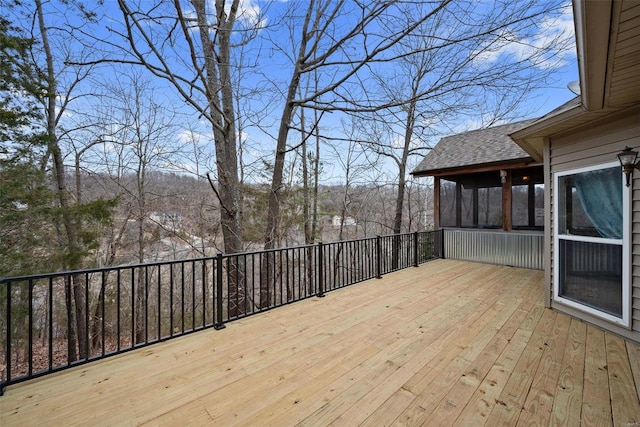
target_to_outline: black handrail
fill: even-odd
[[[301,246],[198,258],[4,278],[0,279],[0,394],[9,385],[211,327],[221,330],[227,322],[315,296],[322,297],[327,292],[442,257],[442,231],[428,231]]]

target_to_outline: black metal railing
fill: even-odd
[[[103,268],[0,279],[0,394],[8,385],[207,328],[223,328],[227,322],[307,298],[373,278],[380,278],[383,274],[423,263],[443,256],[442,231],[403,234],[236,254],[219,254],[214,257]]]

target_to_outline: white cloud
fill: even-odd
[[[465,122],[465,120],[454,121],[455,125],[448,130],[448,132],[443,132],[443,135],[452,135],[469,131],[483,128],[484,126],[483,120],[481,116],[475,116],[468,118]]]
[[[61,111],[62,105],[65,101],[63,97],[61,95],[57,95],[56,98],[56,103],[55,112],[56,116],[61,116],[63,118],[73,118],[75,113],[71,112],[67,107],[62,114],[63,115],[60,115]]]
[[[262,16],[260,7],[252,0],[240,0],[239,8],[238,12],[237,19],[243,22],[252,26],[256,26],[263,27],[264,20]]]
[[[236,21],[246,28],[264,28],[266,25],[266,17],[262,15],[262,10],[255,0],[240,0],[236,17]],[[209,10],[213,15],[215,12],[215,0],[209,0]],[[225,1],[225,12],[229,15],[232,1]]]
[[[199,143],[201,134],[196,133],[190,130],[184,130],[178,134],[177,137],[178,141],[182,142],[183,143]]]
[[[481,51],[474,52],[476,65],[488,66],[502,58],[510,56],[518,60],[528,60],[533,67],[543,69],[568,65],[576,53],[573,17],[571,7],[567,5],[560,16],[551,18],[547,17],[538,24],[536,33],[526,37],[522,37],[510,30],[506,30],[490,43],[486,44]]]
[[[447,136],[482,129],[489,127],[493,127],[511,123],[509,119],[494,120],[494,118],[490,115],[477,114],[473,116],[462,119],[452,121],[453,126],[444,126],[439,129],[441,136]]]
[[[391,141],[391,148],[394,149],[400,150],[404,149],[404,135],[399,134],[395,134]],[[424,141],[414,136],[411,139],[409,143],[409,148],[414,149],[419,148],[424,146]]]
[[[246,29],[263,29],[266,25],[266,17],[263,16],[261,8],[256,4],[254,0],[240,0],[236,17],[236,24],[238,24]],[[190,32],[196,34],[199,30],[197,22],[197,17],[195,11],[191,9],[185,9],[183,14],[188,24]],[[209,0],[207,7],[208,17],[211,35],[215,35],[216,29],[216,17],[215,0]],[[225,11],[228,16],[232,1],[225,1]]]
[[[178,141],[185,144],[199,144],[208,143],[213,140],[213,134],[211,133],[200,132],[192,130],[184,130],[179,132],[177,136]]]
[[[112,142],[108,142],[103,144],[103,150],[106,152],[115,152],[116,150],[115,144],[111,143]]]
[[[183,163],[177,162],[179,163],[168,163],[163,166],[163,170],[167,171],[171,171],[176,173],[180,173],[198,176],[200,176],[200,170],[195,162],[181,162]]]

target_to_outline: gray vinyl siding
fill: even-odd
[[[640,111],[636,108],[634,111],[623,113],[614,118],[609,117],[579,129],[559,135],[552,135],[545,144],[545,154],[549,159],[549,168],[545,172],[545,185],[546,201],[549,207],[546,231],[548,244],[546,274],[548,297],[547,303],[554,308],[568,313],[640,343],[640,171],[635,171],[632,184],[631,204],[632,212],[631,237],[631,330],[610,323],[552,301],[553,277],[553,225],[554,206],[553,193],[553,173],[616,161],[618,153],[627,146],[640,150]]]

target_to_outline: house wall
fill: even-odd
[[[566,306],[552,300],[553,278],[554,273],[553,244],[554,222],[553,173],[610,162],[617,161],[617,154],[627,146],[638,150],[640,146],[640,108],[634,108],[574,130],[557,135],[553,135],[545,142],[545,164],[550,165],[545,170],[545,192],[546,204],[550,209],[546,221],[547,252],[545,258],[547,290],[547,305],[594,324],[640,343],[640,171],[636,170],[632,184],[631,206],[632,210],[631,239],[632,258],[631,263],[631,285],[632,289],[631,306],[631,329],[618,326]]]

